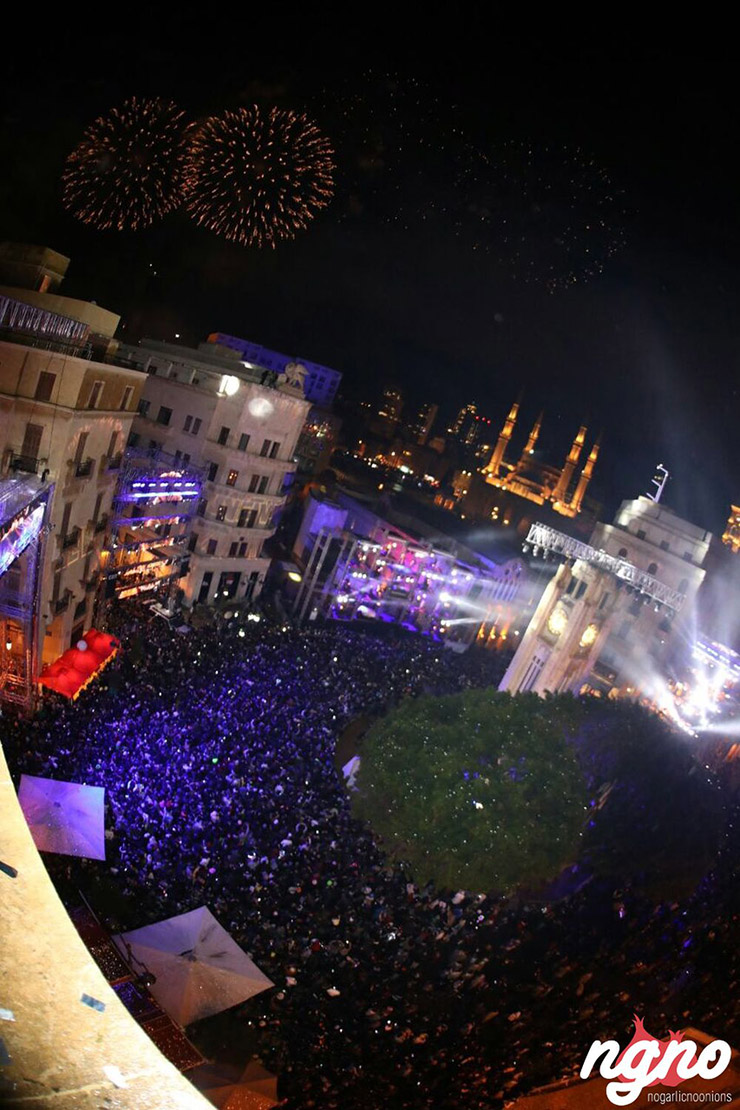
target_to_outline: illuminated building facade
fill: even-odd
[[[539,414],[529,433],[525,446],[514,462],[509,457],[512,439],[518,419],[520,405],[517,400],[511,407],[487,465],[483,469],[483,475],[488,484],[540,505],[547,503],[561,515],[573,517],[580,513],[599,453],[600,443],[598,438],[593,444],[582,468],[578,470],[585,447],[587,428],[581,425],[561,469],[547,465],[534,457],[542,426],[543,414]]]
[[[113,594],[120,599],[142,595],[159,595],[169,600],[179,580],[187,575],[189,568],[188,542],[192,520],[203,495],[203,472],[159,451],[138,451],[130,446],[125,453],[114,497],[109,548],[104,561],[108,596]]]
[[[419,445],[424,446],[430,434],[438,413],[438,405],[433,403],[428,403],[421,406],[415,418],[409,427],[409,432]]]
[[[213,344],[203,343],[197,350],[146,340],[136,347],[121,348],[120,355],[147,372],[146,386],[129,442],[135,450],[161,452],[172,459],[173,470],[193,468],[203,471],[204,487],[188,537],[189,573],[180,580],[186,606],[228,599],[247,603],[260,593],[270,561],[263,544],[273,534],[286,497],[285,490],[294,473],[297,442],[310,407],[303,395],[303,376],[277,375],[239,360],[238,351],[215,351]]]
[[[736,554],[740,551],[740,506],[731,505],[731,510],[722,538],[722,542]]]
[[[342,379],[342,373],[301,357],[293,357],[271,350],[253,342],[220,333],[212,333],[208,338],[209,343],[232,349],[244,360],[257,366],[264,367],[280,374],[284,373],[289,364],[297,363],[305,368],[305,398],[321,408],[330,408],[335,398]]]
[[[52,662],[79,639],[84,629],[91,626],[92,611],[100,576],[101,557],[123,451],[146,379],[138,370],[109,365],[72,355],[65,341],[58,350],[56,340],[40,334],[30,338],[25,331],[11,335],[18,342],[0,341],[0,477],[31,474],[54,488],[49,507],[49,523],[53,534],[45,546],[41,577],[40,646],[43,662]]]
[[[40,634],[41,587],[45,541],[48,531],[48,512],[54,487],[31,475],[15,476],[0,479],[0,703],[12,703],[27,711],[32,709],[35,700]]]
[[[682,626],[704,577],[703,565],[712,535],[684,520],[649,496],[623,502],[612,524],[597,524],[588,545],[542,524],[533,525],[526,542],[535,555],[565,560],[546,589],[500,686],[511,692],[579,692],[584,686],[605,694],[640,689],[651,697],[650,685],[662,673],[664,661],[680,645]]]

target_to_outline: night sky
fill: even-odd
[[[438,401],[446,416],[471,400],[498,425],[520,390],[524,426],[545,408],[541,444],[559,462],[582,419],[604,436],[595,489],[611,511],[621,498],[647,491],[655,463],[664,462],[673,474],[665,500],[697,523],[720,531],[731,499],[738,499],[737,381],[740,224],[734,48],[693,32],[682,42],[639,41],[638,36],[582,28],[582,41],[546,33],[493,36],[481,27],[424,25],[396,40],[393,25],[343,28],[325,17],[292,26],[288,7],[268,21],[249,14],[237,25],[192,20],[132,22],[94,37],[85,17],[29,28],[4,63],[0,124],[0,238],[47,244],[73,258],[63,292],[94,300],[122,314],[126,339],[146,334],[196,343],[213,330],[235,334],[343,370],[347,396],[374,398],[383,382],[399,383],[410,402]],[[173,97],[192,119],[253,103],[306,110],[334,142],[338,167],[336,199],[297,239],[263,251],[238,247],[196,226],[180,211],[141,233],[97,232],[82,225],[62,207],[60,177],[66,158],[91,120],[133,94]],[[552,291],[536,272],[552,255],[551,225],[538,222],[501,168],[504,152],[525,146],[544,156],[557,178],[557,151],[580,151],[614,186],[606,209],[620,247],[588,281]],[[523,232],[529,271],[518,274],[497,239],[507,204]],[[499,222],[481,228],[480,212],[494,212]]]

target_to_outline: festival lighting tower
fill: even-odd
[[[511,692],[579,692],[585,687],[604,693],[647,687],[662,672],[667,658],[680,642],[680,628],[706,572],[702,565],[709,549],[712,534],[684,520],[648,495],[622,502],[613,524],[598,523],[587,545],[544,525],[533,524],[524,546],[535,555],[564,560],[545,591],[500,686]]]

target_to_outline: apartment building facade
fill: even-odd
[[[296,445],[310,405],[304,398],[301,382],[282,374],[271,385],[261,369],[241,362],[236,351],[233,357],[146,340],[136,347],[121,347],[119,357],[145,370],[148,376],[130,439],[133,448],[167,452],[176,465],[204,468],[203,496],[191,527],[189,572],[180,582],[186,605],[230,599],[246,603],[259,596],[270,561],[264,550],[265,541],[274,533],[285,498],[286,480],[294,473]]]
[[[65,349],[44,349],[4,340],[0,344],[0,475],[33,474],[55,488],[49,511],[51,534],[45,546],[41,584],[40,629],[40,662],[47,663],[58,657],[89,628],[100,576],[101,556],[123,452],[147,377],[138,370],[100,363],[68,353]]]

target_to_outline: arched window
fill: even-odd
[[[628,554],[627,549],[623,547],[619,549],[618,556],[620,558],[626,558]]]
[[[658,570],[658,566],[656,562],[651,562],[647,569],[647,573],[651,575],[655,575]]]

